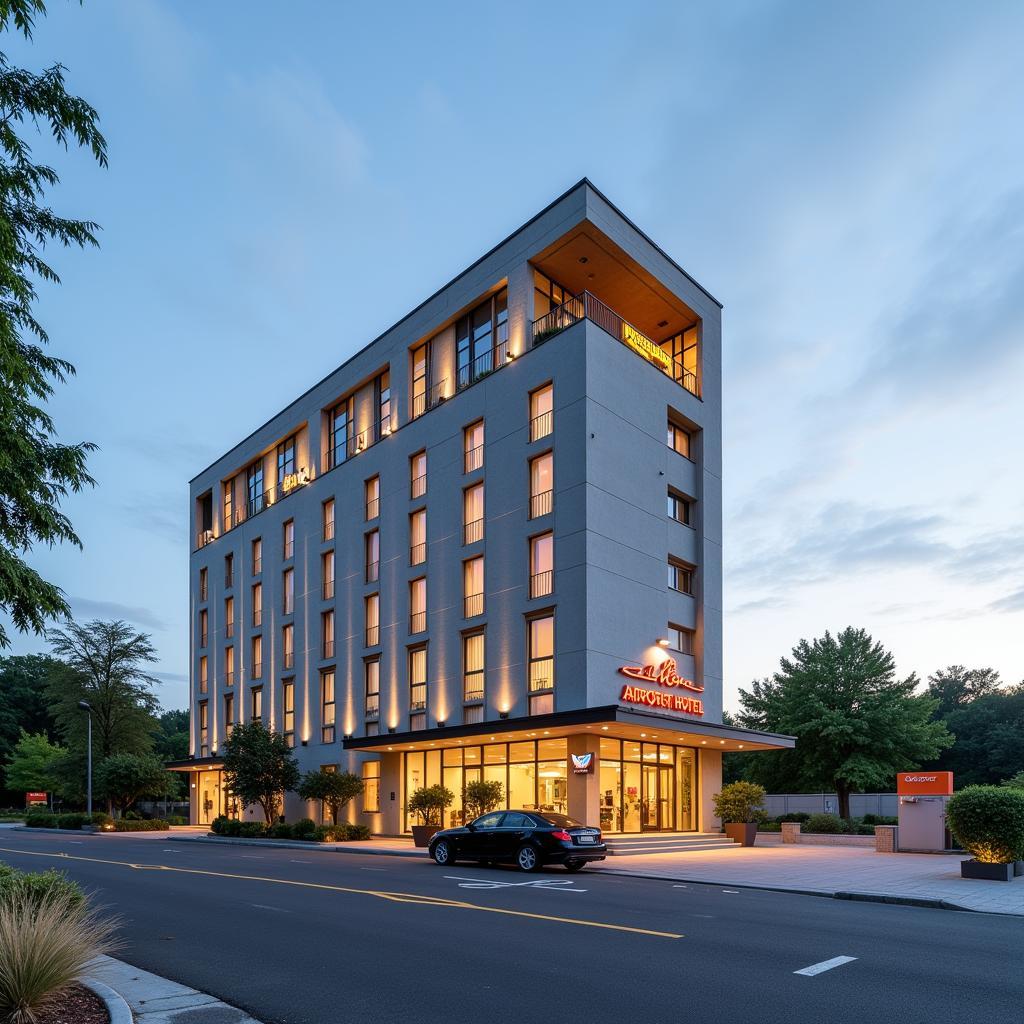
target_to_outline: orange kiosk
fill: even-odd
[[[949,772],[906,772],[897,774],[898,816],[899,825],[898,844],[900,851],[915,852],[943,852],[951,848],[952,844],[945,817],[946,804],[953,791],[953,774]]]

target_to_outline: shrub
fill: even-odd
[[[808,833],[829,834],[841,834],[847,831],[847,827],[842,819],[836,815],[827,813],[811,814],[800,830]]]
[[[242,824],[241,820],[233,818],[227,818],[223,827],[222,834],[229,837],[237,837],[241,835]]]
[[[947,823],[960,844],[980,862],[1002,864],[1024,859],[1024,792],[1012,787],[972,786],[955,793],[949,800],[946,810]]]
[[[282,839],[289,840],[294,837],[294,831],[292,826],[282,821],[279,821],[270,826],[266,831],[267,837],[275,839]]]
[[[872,826],[877,825],[894,825],[898,824],[898,817],[870,814],[865,814],[860,820],[863,824]]]
[[[0,865],[0,904],[7,904],[22,898],[26,899],[38,906],[50,900],[59,898],[76,908],[85,902],[85,897],[80,887],[63,873],[53,869],[37,873],[28,873],[19,871],[7,865]]]
[[[758,831],[769,832],[781,832],[781,823],[777,821],[760,822],[758,826]]]
[[[713,796],[715,815],[727,823],[748,823],[756,821],[766,796],[765,788],[755,783],[739,781],[723,786],[721,792]]]
[[[463,798],[466,820],[470,820],[495,809],[502,803],[504,790],[503,784],[494,780],[477,779],[470,782],[465,786]]]
[[[805,823],[812,815],[807,812],[789,812],[776,817],[775,821],[781,824],[785,822],[790,823],[794,822]]]
[[[317,827],[316,823],[307,817],[295,822],[292,828],[292,837],[297,840],[310,841],[314,839]]]
[[[57,828],[57,817],[49,812],[33,812],[26,815],[25,823],[28,828]]]
[[[233,831],[231,834],[246,838],[265,838],[267,834],[267,827],[265,823],[254,821],[239,822],[237,832]]]
[[[211,830],[214,834],[224,834],[227,823],[232,820],[225,815],[219,815],[213,819],[210,826]]]
[[[408,811],[417,815],[424,826],[437,826],[441,824],[443,810],[452,804],[454,800],[454,794],[448,789],[441,785],[418,788],[409,798]]]
[[[120,819],[114,823],[114,830],[118,832],[163,831],[167,830],[169,827],[167,822],[161,819]]]
[[[95,957],[115,951],[113,921],[100,919],[81,899],[74,899],[70,893],[55,889],[40,901],[25,891],[18,892],[12,899],[0,902],[0,1013],[9,1024],[35,1024],[37,1012],[50,1003],[61,989],[81,978],[87,972],[87,966]]]
[[[189,824],[188,819],[182,816],[170,816],[165,819],[169,826],[185,826]]]
[[[344,823],[333,825],[325,825],[317,829],[315,838],[319,841],[338,842],[364,840],[371,838],[370,828],[364,825],[353,825]]]
[[[62,814],[56,816],[56,827],[61,829],[78,830],[87,825],[91,825],[102,828],[111,824],[113,820],[109,815],[103,812],[94,812],[91,816],[84,812],[71,812]]]

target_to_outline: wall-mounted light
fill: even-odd
[[[301,741],[301,746],[306,747],[308,744],[308,740],[304,739],[302,740]]]
[[[446,723],[447,722],[443,719],[438,719],[437,722],[437,726],[441,728],[445,727]]]
[[[506,709],[506,711],[501,711],[499,714],[500,719],[505,720],[509,719],[509,713]]]
[[[656,641],[656,643],[659,647],[666,648],[670,647],[670,639],[663,637],[659,637]]]
[[[393,734],[396,732],[396,728],[393,726],[389,726],[388,728],[388,732],[389,734]]]
[[[512,361],[516,357],[516,353],[512,351],[508,351],[506,357],[507,361]]]
[[[352,738],[352,734],[351,733],[347,733],[343,734],[343,740],[348,740]]]

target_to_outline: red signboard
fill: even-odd
[[[675,659],[667,658],[659,664],[649,664],[642,666],[621,666],[618,671],[627,677],[647,682],[653,682],[666,687],[681,687],[697,692],[703,692],[704,685],[678,675]]]
[[[667,693],[628,684],[623,687],[620,700],[625,703],[645,706],[686,713],[700,716],[704,714],[703,703],[701,699],[680,694]]]
[[[953,791],[953,773],[946,771],[936,772],[914,772],[898,773],[897,778],[897,795],[951,795]]]
[[[45,792],[30,792],[26,794],[26,805],[39,804],[47,804],[48,794]]]

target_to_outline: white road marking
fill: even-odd
[[[858,958],[842,955],[809,966],[793,972],[793,974],[812,977],[855,960]]]
[[[386,872],[387,869],[375,867],[365,867],[361,866],[360,870],[368,871],[381,872]]]
[[[459,888],[474,889],[495,889],[513,887],[528,887],[570,893],[584,893],[589,890],[569,888],[575,884],[572,880],[550,879],[539,879],[513,883],[500,880],[474,878],[462,876],[443,876],[447,879],[459,881]]]
[[[739,890],[734,890],[724,889],[720,891],[724,892],[722,893],[735,894],[739,894]]]
[[[311,863],[311,862],[307,860],[291,859],[290,860],[291,863],[299,863],[306,864]]]
[[[263,855],[239,855],[243,859],[264,859]]]
[[[291,911],[286,909],[272,906],[254,903],[250,905],[255,908],[284,913],[291,913]]]
[[[689,887],[686,885],[679,884],[675,884],[672,887],[674,888],[685,889]]]

